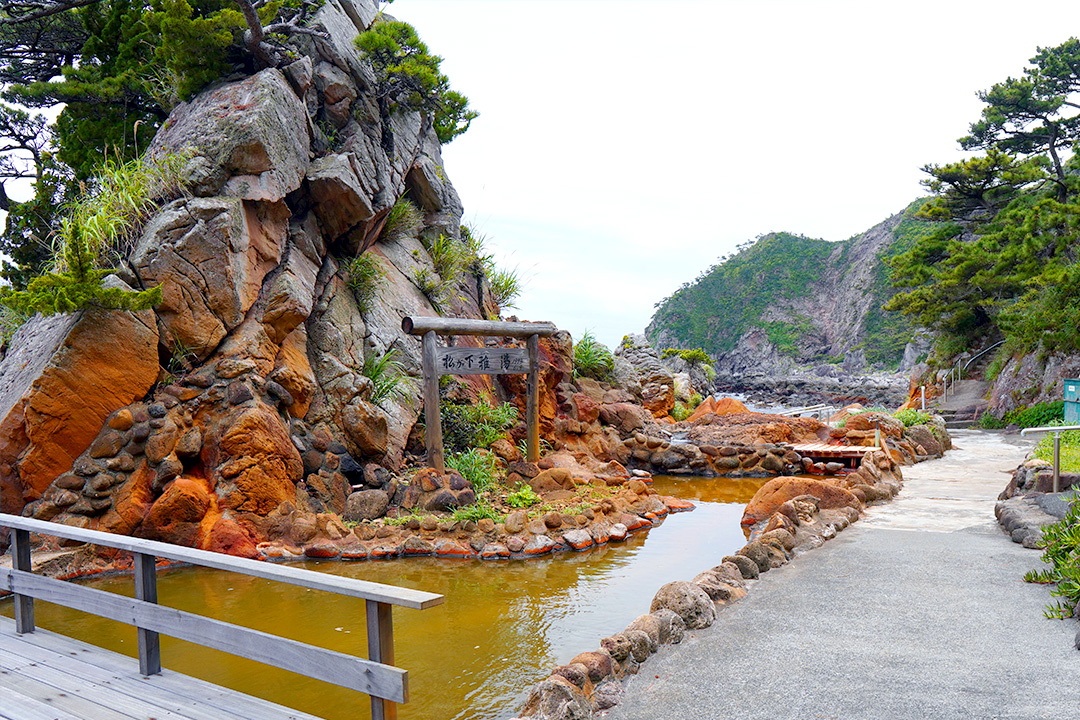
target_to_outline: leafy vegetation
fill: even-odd
[[[912,408],[897,411],[892,415],[896,418],[906,427],[925,424],[929,423],[932,419],[931,414]]]
[[[374,301],[384,285],[385,280],[381,266],[372,254],[365,253],[348,259],[344,264],[347,274],[347,285],[353,293],[358,308],[362,314],[366,314],[372,309]]]
[[[423,219],[422,214],[415,204],[406,197],[401,196],[390,209],[380,235],[381,240],[391,239],[397,237],[415,237],[420,231],[423,225]]]
[[[586,330],[579,341],[574,346],[574,377],[586,377],[601,381],[611,381],[614,369],[614,357],[608,348],[594,338],[590,331]]]
[[[449,79],[438,70],[443,59],[432,54],[420,39],[412,26],[404,22],[380,18],[356,39],[356,45],[363,52],[375,71],[378,82],[377,98],[382,122],[382,144],[389,153],[394,147],[390,119],[393,104],[428,113],[441,143],[448,143],[466,130],[478,114],[468,108],[468,99],[463,95],[450,89]]]
[[[406,396],[406,388],[411,388],[414,383],[414,379],[407,374],[396,349],[390,348],[378,357],[373,353],[366,357],[360,373],[372,381],[373,386],[371,401],[377,404],[394,395],[401,397]]]
[[[458,508],[452,515],[451,520],[458,523],[471,522],[478,522],[483,519],[490,519],[496,522],[502,522],[506,519],[500,513],[487,502],[479,500],[471,505]]]
[[[1062,431],[1060,435],[1059,457],[1060,461],[1060,471],[1065,472],[1080,472],[1080,431]],[[1035,457],[1053,463],[1053,435],[1049,433],[1040,440],[1033,453]]]
[[[463,452],[452,452],[447,454],[445,459],[447,467],[451,468],[459,472],[464,479],[470,482],[477,492],[481,492],[492,486],[496,482],[498,471],[498,460],[496,456],[488,451],[480,448],[472,448]]]
[[[936,195],[921,214],[943,223],[891,261],[891,281],[902,290],[885,307],[901,311],[939,334],[939,345],[968,346],[985,338],[1005,337],[1007,352],[1080,351],[1080,268],[1077,249],[1080,245],[1080,187],[1077,156],[1067,154],[1080,138],[1080,118],[1074,111],[1080,99],[1080,41],[1073,38],[1054,48],[1041,48],[1018,77],[1010,77],[978,95],[984,104],[980,118],[971,124],[969,134],[958,141],[964,149],[985,151],[983,155],[943,166],[927,165],[925,185]]]
[[[1047,606],[1044,613],[1047,617],[1064,619],[1072,617],[1076,606],[1080,599],[1080,502],[1074,502],[1060,521],[1044,527],[1040,545],[1043,549],[1042,560],[1051,567],[1042,571],[1030,571],[1023,577],[1026,582],[1053,583],[1057,586],[1051,590],[1051,595],[1062,599]]]
[[[474,403],[455,403],[444,399],[440,404],[440,412],[444,444],[454,452],[463,452],[476,448],[486,448],[501,437],[517,422],[518,416],[517,408],[509,403],[493,404],[489,398],[483,398]]]
[[[541,502],[542,498],[535,492],[531,486],[524,484],[507,496],[507,504],[512,507],[517,508],[526,508],[531,507]]]
[[[989,413],[985,413],[979,418],[978,425],[983,428],[996,429],[1015,424],[1022,428],[1050,426],[1063,423],[1064,417],[1064,401],[1058,401],[1039,403],[1031,406],[1019,408],[1008,412],[999,418]]]

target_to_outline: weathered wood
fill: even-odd
[[[195,720],[321,720],[316,717],[255,697],[224,688],[209,682],[164,669],[161,674],[147,677],[138,675],[134,659],[83,642],[41,629],[32,634],[17,637],[12,635],[14,622],[0,615],[0,635],[4,649],[38,663],[58,668],[77,678],[86,678],[126,695],[147,699]]]
[[[135,580],[135,595],[138,600],[156,604],[158,596],[156,578],[156,560],[154,556],[143,553],[135,553],[133,557]],[[160,638],[158,634],[145,628],[137,627],[137,633],[140,670],[143,675],[154,675],[161,673]]]
[[[526,374],[529,369],[529,356],[527,350],[520,348],[486,348],[454,347],[454,348],[437,348],[437,371],[439,375],[513,374]]]
[[[535,334],[544,337],[552,336],[557,329],[553,324],[544,322],[515,322],[476,320],[472,319],[417,316],[406,316],[402,321],[402,330],[408,334],[423,335],[430,331],[440,335],[460,335],[525,338]]]
[[[405,702],[407,674],[404,670],[186,612],[13,569],[0,568],[0,577],[13,591],[199,644],[335,684],[398,702]]]
[[[366,601],[366,608],[368,651],[369,660],[389,665],[394,664],[394,653],[392,607],[384,603]],[[371,696],[372,720],[396,720],[398,711],[394,702]],[[408,690],[406,682],[404,703],[408,698]]]
[[[527,418],[527,460],[534,463],[539,460],[539,440],[540,436],[539,421],[539,336],[534,334],[527,339],[527,349],[529,370],[527,382],[526,414]]]
[[[438,381],[436,333],[430,330],[422,336],[422,357],[423,389],[425,420],[425,441],[428,466],[434,468],[441,474],[445,471],[443,445],[441,427],[440,402]]]
[[[12,544],[11,548],[12,558],[12,565],[16,569],[28,572],[32,571],[29,531],[25,529],[15,529],[11,536]],[[15,619],[17,632],[22,633],[32,633],[35,629],[35,622],[33,598],[16,594],[14,600]]]
[[[444,597],[437,594],[310,571],[298,568],[148,540],[85,529],[6,514],[0,514],[0,525],[102,546],[233,572],[312,589],[336,593],[345,596],[378,601],[415,609],[425,609],[444,603]]]

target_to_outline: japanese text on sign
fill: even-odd
[[[439,348],[437,358],[438,375],[505,374],[523,374],[529,372],[528,350],[521,348]]]

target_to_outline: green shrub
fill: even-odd
[[[423,218],[419,209],[407,198],[401,197],[395,203],[389,212],[385,223],[380,235],[380,240],[391,239],[398,237],[415,237],[423,227]]]
[[[497,512],[490,504],[483,501],[478,501],[472,505],[459,508],[452,514],[452,520],[459,523],[468,522],[478,522],[483,519],[491,519],[497,523],[505,521],[505,517]]]
[[[412,26],[404,22],[379,18],[354,42],[371,63],[380,86],[379,97],[383,104],[394,102],[413,110],[419,110],[431,113],[433,127],[441,143],[448,143],[465,131],[478,114],[468,108],[468,99],[463,95],[450,89],[448,77],[439,71],[442,58],[431,54]]]
[[[929,413],[913,408],[907,408],[909,409],[899,410],[892,415],[902,422],[905,427],[910,427],[916,425],[926,424],[932,421],[932,417]]]
[[[373,384],[373,389],[371,397],[372,402],[378,404],[392,395],[396,394],[400,397],[405,397],[407,388],[411,388],[414,383],[413,379],[407,375],[403,364],[398,359],[399,355],[397,349],[391,348],[377,358],[373,352],[366,359],[360,373],[371,380]]]
[[[518,269],[496,269],[489,273],[488,277],[491,293],[497,305],[501,308],[514,308],[516,300],[520,295],[522,290],[522,283]]]
[[[703,349],[699,348],[688,349],[666,348],[662,354],[662,358],[677,356],[681,358],[691,365],[704,364],[708,364],[711,358]]]
[[[539,503],[543,500],[529,485],[522,485],[519,489],[509,494],[507,498],[507,504],[515,508],[527,508]]]
[[[610,381],[613,375],[614,367],[614,357],[607,347],[598,342],[587,329],[579,341],[574,346],[574,377],[588,377],[600,381]]]
[[[1072,504],[1063,518],[1058,522],[1044,527],[1040,545],[1043,549],[1042,561],[1052,566],[1040,572],[1030,570],[1023,578],[1028,582],[1055,583],[1056,587],[1051,590],[1051,595],[1065,599],[1047,606],[1044,612],[1045,617],[1065,619],[1072,617],[1075,606],[1080,602],[1080,502]]]
[[[1003,425],[1015,424],[1023,428],[1048,426],[1056,423],[1060,424],[1064,418],[1064,400],[1054,401],[1055,402],[1040,403],[1024,408],[1019,408],[1005,414],[1002,418]]]
[[[517,422],[518,412],[516,407],[508,403],[493,405],[484,399],[472,404],[462,404],[445,401],[440,404],[440,412],[444,443],[453,450],[464,451],[474,448],[486,448],[498,439],[504,436],[506,431]]]
[[[383,272],[379,262],[373,255],[366,253],[346,260],[345,266],[348,276],[347,285],[353,293],[359,309],[362,314],[366,314],[371,310],[374,301],[385,284]]]
[[[473,448],[464,452],[456,453],[448,453],[446,457],[446,465],[460,473],[462,477],[469,481],[478,493],[490,487],[495,481],[498,470],[498,461],[495,455],[485,450],[478,448]]]
[[[424,296],[435,311],[441,313],[445,302],[446,286],[439,276],[427,267],[423,266],[416,268],[412,281],[420,293]]]
[[[1065,472],[1080,472],[1080,431],[1065,431],[1060,433],[1060,471]],[[1051,462],[1053,461],[1053,435],[1049,433],[1040,440],[1033,453],[1035,457]]]
[[[679,401],[675,401],[674,405],[670,413],[672,418],[677,422],[685,420],[692,414],[693,410],[688,406]]]

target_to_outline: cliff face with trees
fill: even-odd
[[[700,347],[714,357],[719,374],[732,377],[752,374],[779,375],[801,365],[844,364],[855,371],[870,367],[894,369],[902,362],[905,348],[914,336],[914,326],[896,314],[883,312],[881,306],[894,292],[887,281],[887,260],[913,244],[928,228],[914,217],[920,203],[915,204],[862,234],[840,243],[775,232],[741,247],[735,255],[725,259],[660,303],[646,333],[658,347]]]
[[[996,384],[991,392],[991,411],[997,414],[1035,402],[1062,399],[1062,377],[1075,377],[1080,341],[1080,267],[1077,248],[1080,237],[1080,180],[1074,147],[1080,136],[1080,42],[1074,38],[1054,48],[1040,48],[1020,75],[1005,80],[978,94],[985,104],[980,118],[971,124],[969,134],[958,141],[964,149],[981,153],[961,162],[924,167],[930,178],[925,184],[935,195],[922,213],[942,224],[892,261],[892,279],[901,291],[887,304],[887,309],[905,313],[937,333],[937,353],[943,364],[957,355],[1001,342],[987,375]]]
[[[18,265],[4,297],[8,310],[41,311],[16,330],[0,368],[0,486],[3,511],[251,555],[255,544],[320,513],[341,513],[354,483],[381,488],[401,462],[418,414],[419,343],[400,329],[404,314],[497,317],[501,300],[488,281],[498,275],[480,241],[460,225],[461,202],[442,168],[440,147],[473,118],[410,27],[378,15],[375,2],[329,0],[303,17],[303,31],[254,48],[231,6],[218,7],[193,26],[234,21],[219,39],[225,49],[183,59],[164,53],[109,73],[89,59],[101,13],[159,40],[175,29],[155,8],[103,3],[76,16],[48,16],[51,30],[71,21],[83,45],[79,69],[64,65],[56,94],[86,91],[68,104],[39,154],[8,154],[4,168],[38,178],[38,197],[27,204],[9,203],[8,241],[33,250],[36,238],[51,237],[60,250]],[[131,111],[152,77],[191,99]],[[79,197],[39,215],[44,200],[60,186]],[[8,120],[45,131],[24,111],[5,108]],[[25,99],[47,90],[32,82],[10,91]],[[79,162],[95,155],[110,161],[94,175]],[[473,397],[491,382],[482,378],[455,391]],[[101,137],[86,133],[98,106]],[[21,66],[45,79],[56,67]],[[7,73],[15,70],[14,50],[5,45]],[[224,69],[232,77],[199,90]],[[2,25],[3,33],[23,32],[23,26]],[[192,62],[183,72],[169,63]],[[117,132],[128,144],[111,145]]]

